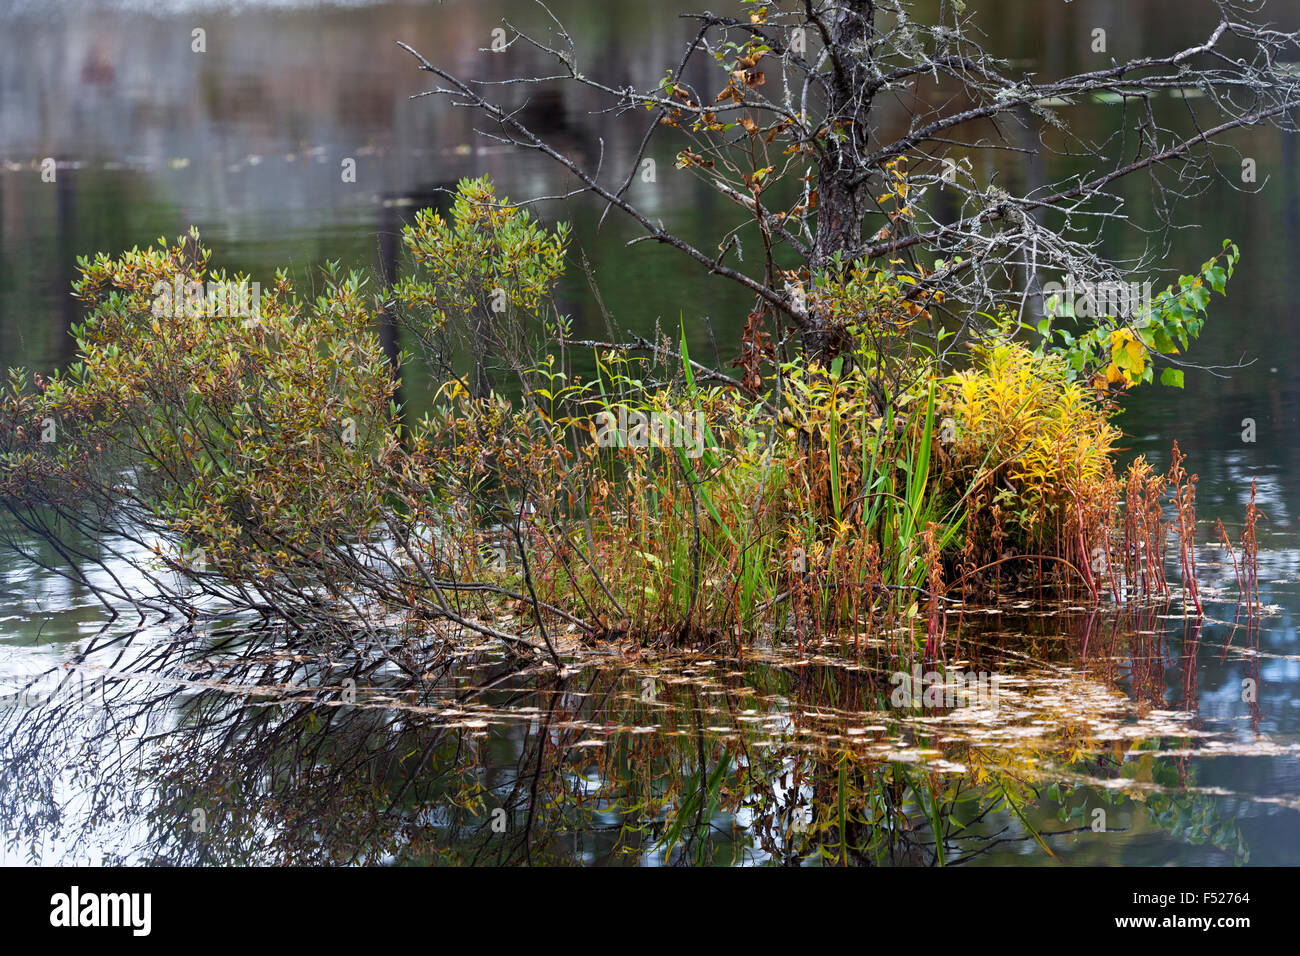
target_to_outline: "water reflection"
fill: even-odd
[[[1000,674],[998,694],[955,707],[898,698],[896,674],[911,668],[874,643],[854,658],[851,644],[730,659],[706,654],[660,657],[633,647],[584,652],[565,677],[500,660],[490,648],[449,653],[424,637],[394,633],[386,644],[344,646],[248,623],[193,623],[176,632],[104,629],[64,666],[21,687],[0,718],[0,816],[12,858],[121,860],[182,864],[389,862],[925,865],[1104,856],[1111,862],[1182,860],[1196,846],[1208,862],[1295,861],[1280,842],[1258,848],[1245,837],[1250,816],[1286,812],[1280,826],[1294,833],[1300,798],[1213,768],[1226,760],[1253,777],[1269,759],[1295,760],[1295,746],[1271,735],[1281,727],[1271,680],[1262,680],[1259,627],[1184,624],[1175,608],[1153,607],[1121,614],[1062,611],[1032,615],[1009,606],[968,612],[956,623],[948,670]],[[1234,705],[1219,691],[1248,678],[1260,689],[1257,698]]]
[[[970,611],[954,627],[950,663],[1007,674],[998,713],[900,711],[890,701],[890,675],[911,665],[887,659],[878,647],[861,662],[834,646],[778,656],[659,658],[585,652],[571,675],[521,671],[481,649],[456,658],[440,653],[434,636],[394,635],[386,646],[330,644],[240,621],[96,631],[100,618],[76,584],[6,569],[0,605],[3,692],[21,696],[0,714],[0,821],[6,859],[237,862],[1297,863],[1300,763],[1295,758],[1300,682],[1292,609],[1299,606],[1300,555],[1288,502],[1300,498],[1300,348],[1290,277],[1299,251],[1295,142],[1270,131],[1244,133],[1233,141],[1259,160],[1268,186],[1258,197],[1218,184],[1192,212],[1202,228],[1174,237],[1169,263],[1200,263],[1224,236],[1236,238],[1245,254],[1227,309],[1215,313],[1190,361],[1262,360],[1223,379],[1189,374],[1187,392],[1155,389],[1133,395],[1126,421],[1133,449],[1161,464],[1174,437],[1200,474],[1201,515],[1237,520],[1254,479],[1268,517],[1264,574],[1270,605],[1263,623],[1214,606],[1219,618],[1189,629],[1177,607],[1029,615],[1026,606]],[[509,152],[474,137],[473,117],[429,101],[407,99],[425,84],[395,40],[436,55],[458,73],[500,77],[521,68],[479,53],[493,26],[520,6],[502,1],[310,5],[0,1],[0,362],[44,369],[65,363],[76,306],[67,293],[77,255],[119,250],[199,225],[218,262],[265,281],[278,265],[304,276],[311,262],[375,265],[386,279],[400,271],[394,239],[406,217],[460,177],[488,173],[511,195],[556,194],[568,186],[543,159]],[[685,268],[670,250],[622,246],[632,233],[616,219],[596,233],[600,206],[542,207],[572,220],[618,322],[642,334],[685,314],[693,352],[727,362],[748,309],[726,286]],[[1081,24],[1105,26],[1122,60],[1154,38],[1183,46],[1204,37],[1212,4],[1083,0],[1073,4],[980,3],[990,37],[1023,66],[1039,58],[1069,72],[1089,67]],[[650,83],[677,59],[679,39],[693,27],[642,2],[568,0],[553,5],[582,42],[589,70],[615,82]],[[580,90],[533,97],[531,121],[590,165],[634,154],[645,118],[596,115]],[[715,195],[685,175],[634,186],[637,202],[700,247],[714,242],[725,213]],[[578,337],[603,337],[605,323],[574,268],[560,293]],[[1201,555],[1206,597],[1233,594],[1231,570]],[[1086,132],[1103,139],[1122,121],[1100,106],[1081,117]],[[1068,156],[998,174],[1055,178]],[[1141,236],[1107,235],[1108,250],[1135,257]],[[1123,197],[1138,216],[1150,206],[1136,185]],[[199,18],[209,51],[195,54],[189,39]],[[42,184],[39,160],[59,162],[55,184]],[[338,175],[342,158],[357,159],[358,183]],[[1255,443],[1241,441],[1243,418],[1257,419]]]

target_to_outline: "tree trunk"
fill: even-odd
[[[818,166],[818,203],[817,228],[811,265],[814,271],[833,268],[837,254],[843,259],[841,266],[847,268],[862,245],[864,221],[871,204],[870,184],[855,159],[868,152],[870,95],[866,91],[870,76],[871,40],[874,30],[874,0],[841,0],[829,28],[835,56],[828,114],[838,125],[825,140],[826,150]],[[810,313],[811,326],[802,337],[806,355],[827,364],[849,344],[843,330],[833,327],[826,317]]]

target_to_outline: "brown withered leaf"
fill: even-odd
[[[760,309],[748,314],[741,342],[741,354],[735,365],[743,370],[742,379],[742,386],[756,395],[762,388],[761,364],[765,359],[772,360],[776,357],[770,334],[761,328],[763,313]]]

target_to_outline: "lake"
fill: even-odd
[[[1300,255],[1300,178],[1295,139],[1267,129],[1237,132],[1214,156],[1224,175],[1181,208],[1192,228],[1173,234],[1158,285],[1195,268],[1231,237],[1244,259],[1188,360],[1218,369],[1188,372],[1185,390],[1145,387],[1124,400],[1125,451],[1165,466],[1175,439],[1197,475],[1205,622],[1191,622],[1178,602],[1114,610],[1013,601],[949,614],[950,664],[1003,679],[967,704],[895,699],[897,663],[871,642],[851,655],[841,646],[664,655],[625,646],[574,648],[566,674],[510,667],[487,642],[419,681],[255,621],[108,620],[91,592],[8,555],[0,565],[0,862],[753,864],[760,863],[1211,865],[1300,863],[1300,545],[1292,501],[1300,500],[1300,309],[1289,282]],[[535,51],[485,52],[502,17],[541,30],[539,11],[505,2],[376,3],[0,2],[0,361],[47,372],[73,358],[77,303],[68,295],[78,256],[125,250],[197,226],[218,264],[268,283],[279,266],[310,283],[314,264],[334,258],[353,268],[398,270],[398,233],[418,207],[440,204],[459,178],[487,173],[509,197],[556,196],[573,187],[550,161],[476,136],[474,116],[419,94],[428,84],[398,39],[462,74],[496,78],[539,64]],[[750,302],[670,249],[633,245],[635,226],[583,198],[537,205],[542,218],[568,220],[609,312],[624,329],[646,335],[685,327],[693,355],[733,362]],[[1177,0],[1026,5],[1009,1],[980,4],[990,41],[1020,63],[1084,69],[1089,26],[1108,28],[1117,58],[1198,41],[1214,24]],[[660,13],[694,4],[571,0],[553,6],[579,43],[588,73],[646,85],[675,63],[692,24]],[[644,129],[645,115],[593,114],[593,99],[538,90],[526,114],[557,146],[624,172]],[[661,150],[652,179],[631,186],[637,203],[703,247],[732,213]],[[1253,487],[1267,520],[1260,530],[1261,616],[1239,612],[1231,565],[1211,533],[1215,519],[1238,531]],[[575,256],[559,292],[578,338],[606,338],[605,322]],[[1113,257],[1137,256],[1146,237],[1110,229],[1100,239]],[[1102,134],[1120,121],[1113,108],[1083,107],[1083,127]],[[1143,179],[1118,187],[1135,219],[1151,209]],[[1257,161],[1258,191],[1240,188],[1241,157]],[[405,383],[412,408],[424,402],[418,377]],[[44,158],[56,160],[56,181],[42,181]],[[1046,157],[1051,171],[1070,170],[1068,158]],[[194,29],[204,30],[206,52],[193,52]]]

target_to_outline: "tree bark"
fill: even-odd
[[[827,113],[836,125],[827,134],[824,153],[818,163],[817,227],[811,265],[814,271],[834,268],[837,254],[847,260],[863,245],[863,227],[871,202],[868,179],[862,176],[857,158],[868,153],[870,96],[868,86],[872,39],[874,32],[874,0],[843,0],[837,5],[833,21],[826,26],[833,52],[833,75]],[[810,313],[811,326],[803,335],[803,347],[808,357],[827,363],[848,346],[844,331],[833,327],[827,317]],[[840,267],[848,267],[852,261],[843,261]]]

